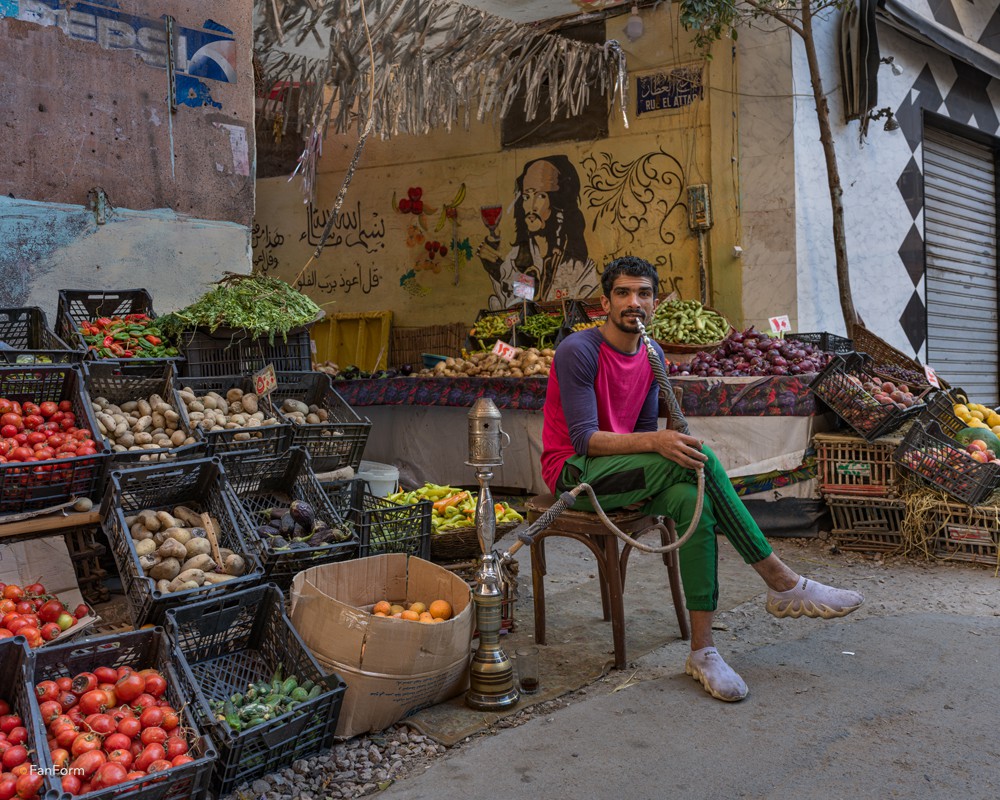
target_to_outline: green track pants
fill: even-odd
[[[643,513],[666,516],[674,521],[679,537],[688,529],[696,507],[697,487],[695,472],[655,453],[591,457],[573,456],[567,461],[560,476],[557,489],[567,491],[584,482],[592,487],[603,510],[612,510],[641,503]],[[702,447],[708,458],[705,468],[705,498],[701,517],[693,536],[679,549],[681,574],[687,609],[702,611],[715,611],[718,601],[718,554],[716,528],[724,534],[747,564],[756,563],[773,553],[770,545],[736,493],[715,454],[708,447]],[[574,510],[593,510],[588,494],[581,494],[573,506]]]

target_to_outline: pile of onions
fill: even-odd
[[[721,377],[766,376],[786,376],[821,372],[826,367],[833,356],[812,345],[798,341],[774,338],[765,332],[758,331],[752,326],[743,332],[735,331],[712,353],[703,352],[696,354],[693,360],[685,364],[669,364],[669,373],[673,376]]]

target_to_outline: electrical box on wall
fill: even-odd
[[[687,190],[688,196],[689,228],[694,231],[703,231],[712,228],[712,218],[709,189],[707,184],[690,185]]]

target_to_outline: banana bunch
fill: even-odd
[[[718,313],[706,308],[698,301],[671,300],[662,303],[657,307],[647,328],[650,335],[658,341],[671,343],[694,344],[707,344],[720,341],[726,338],[731,327],[728,321]]]
[[[449,219],[453,220],[457,220],[457,210],[464,200],[466,196],[466,184],[463,182],[451,202],[443,205],[439,219],[434,229],[436,232],[441,230]]]

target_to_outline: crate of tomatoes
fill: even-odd
[[[22,637],[0,638],[0,797],[27,800],[49,800],[62,794],[59,776],[46,743],[46,732],[33,708],[30,687],[30,657]]]
[[[82,373],[77,366],[34,366],[30,367],[0,367],[0,522],[3,515],[37,511],[78,498],[97,499],[100,495],[110,452],[103,441],[94,441],[96,422],[82,390]]]
[[[48,754],[57,771],[66,770],[61,777],[62,790],[71,795],[86,794],[89,800],[140,798],[144,800],[176,800],[208,797],[208,782],[217,754],[209,738],[201,734],[190,708],[191,698],[182,694],[166,634],[160,627],[90,639],[37,651],[31,673],[33,712],[45,727]]]

